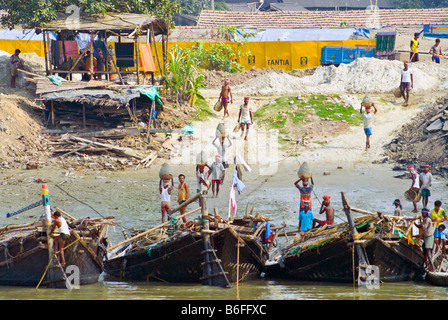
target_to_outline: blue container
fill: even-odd
[[[347,64],[352,62],[358,58],[363,57],[374,57],[374,48],[368,48],[356,46],[356,47],[329,46],[324,46],[321,50],[321,65],[338,65],[342,63],[346,63]]]

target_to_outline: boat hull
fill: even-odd
[[[39,237],[39,232],[34,232],[29,235],[21,239],[21,242],[13,241],[5,243],[0,247],[0,285],[17,286],[37,286],[39,283],[53,287],[66,287],[64,275],[59,267],[55,268],[53,267],[47,268],[49,264],[49,256],[45,237]],[[96,239],[82,240],[85,246],[73,235],[66,241],[66,246],[71,245],[65,251],[66,266],[64,272],[66,277],[73,280],[74,283],[81,285],[97,283],[102,272],[102,261],[105,255],[105,250],[103,245]],[[95,254],[95,259],[91,254]]]
[[[427,272],[424,278],[426,282],[432,285],[439,286],[448,287],[448,273],[444,272]]]
[[[312,281],[333,282],[352,283],[357,276],[355,271],[358,264],[358,256],[356,250],[353,250],[353,242],[346,239],[341,239],[334,242],[297,254],[286,254],[279,263],[268,267],[267,274],[270,277],[277,277],[291,279],[301,281]],[[367,240],[362,244],[367,255],[369,264],[377,266],[379,270],[380,281],[391,282],[413,280],[421,276],[423,271],[423,256],[419,248],[415,246],[408,245],[404,240],[396,242],[392,245],[378,238]]]
[[[203,238],[196,236],[189,232],[185,232],[180,235],[151,247],[150,250],[142,250],[111,259],[107,259],[104,263],[105,275],[105,280],[122,281],[160,281],[174,283],[201,283],[203,274],[202,265],[204,261],[204,256],[203,252],[205,247]],[[239,280],[247,280],[258,278],[264,270],[264,263],[267,257],[261,245],[257,244],[257,240],[244,242],[244,246],[240,246],[238,255],[237,248],[238,239],[235,234],[231,232],[228,227],[210,234],[211,244],[230,282],[237,282],[237,272]]]

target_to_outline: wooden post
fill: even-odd
[[[92,32],[90,35],[90,41],[89,45],[90,49],[90,67],[89,65],[90,71],[90,76],[91,76],[90,80],[93,80],[94,74],[94,38],[95,36]]]
[[[55,122],[54,107],[54,103],[55,102],[51,101],[51,113],[52,125],[53,129],[55,126]]]
[[[85,130],[86,127],[86,116],[85,103],[82,104],[83,120],[83,126]]]
[[[150,131],[152,116],[153,111],[155,107],[155,101],[152,101],[152,102],[149,114],[149,118],[147,128],[147,132],[146,139],[148,143],[150,140]]]
[[[47,46],[46,35],[46,31],[42,32],[43,38],[44,47],[44,51],[45,63],[46,75],[49,75],[48,64],[48,57]]]
[[[48,188],[46,184],[45,184],[43,185],[42,186],[42,202],[44,209],[44,221],[43,221],[45,228],[47,239],[49,257],[49,261],[53,256],[54,252],[53,243],[53,239],[50,235],[52,224],[51,209],[50,204],[50,200]]]
[[[351,231],[353,239],[353,244],[357,254],[358,258],[358,269],[357,286],[366,286],[367,284],[369,274],[367,274],[367,269],[369,268],[369,264],[368,259],[364,252],[362,244],[356,243],[357,237],[359,234],[357,231],[350,211],[351,211],[349,204],[344,192],[341,192],[343,206]]]
[[[139,70],[139,54],[138,41],[138,37],[139,33],[138,32],[134,39],[135,47],[136,62],[136,66],[137,84],[140,84],[140,78],[139,80],[140,75]]]
[[[209,228],[209,219],[207,203],[206,197],[203,196],[207,194],[207,190],[201,190],[200,194],[200,198],[202,217],[202,235],[204,243],[204,249],[203,253],[204,257],[203,268],[203,275],[201,279],[203,285],[213,286],[217,286],[225,288],[231,288],[230,283],[225,273],[220,261],[217,256],[215,250],[212,245],[210,239],[210,234],[213,233]]]

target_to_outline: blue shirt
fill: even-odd
[[[309,210],[305,213],[304,211],[300,211],[299,216],[299,221],[301,222],[299,231],[307,231],[313,228],[312,227],[312,226],[314,218],[313,214],[311,210]]]

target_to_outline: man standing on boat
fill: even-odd
[[[434,227],[430,216],[429,209],[423,208],[421,212],[423,219],[419,225],[416,221],[415,226],[422,230],[422,235],[424,239],[424,244],[423,248],[424,252],[426,268],[434,272],[435,268],[432,261],[432,252],[434,244]]]
[[[61,259],[60,264],[64,267],[66,264],[64,252],[64,248],[66,240],[70,237],[70,232],[69,227],[65,219],[61,215],[60,211],[56,211],[53,215],[54,221],[51,231],[49,235],[54,238],[54,246],[55,252],[60,251],[60,255]],[[59,235],[55,235],[53,234],[56,230],[56,228]]]
[[[304,201],[304,206],[303,210],[300,210],[299,217],[299,232],[302,236],[307,232],[313,228],[313,225],[314,217],[310,207],[310,202],[308,201]]]
[[[441,238],[440,232],[438,228],[441,224],[448,219],[446,212],[442,207],[441,209],[442,203],[439,199],[434,203],[434,207],[430,212],[431,219],[435,225],[434,238],[434,239],[436,246],[435,250],[436,254],[439,251]]]

